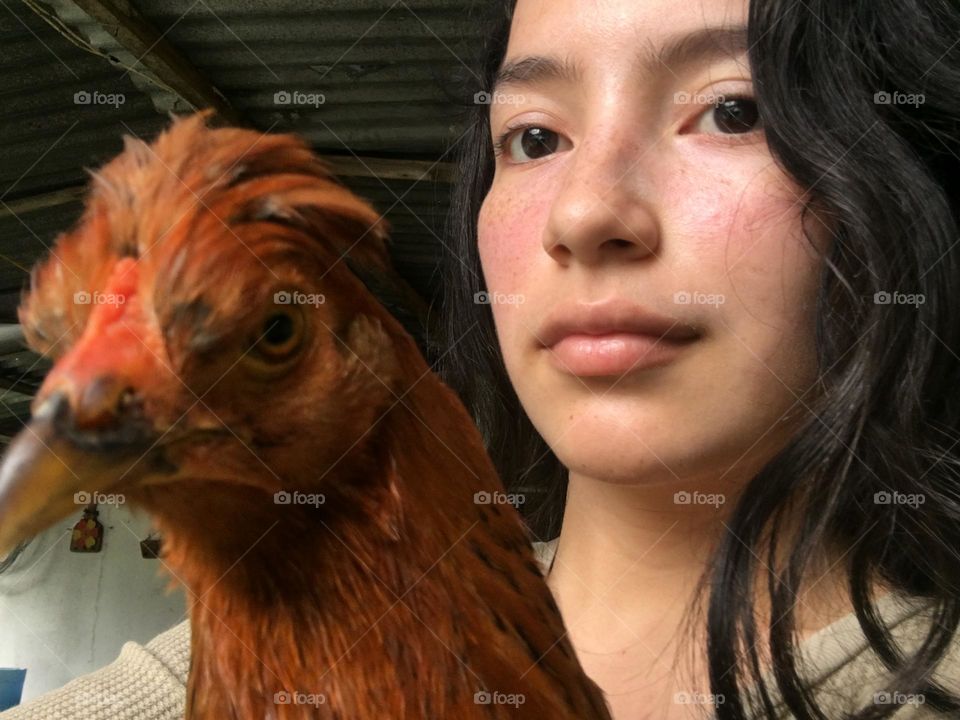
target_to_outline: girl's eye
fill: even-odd
[[[701,132],[727,134],[742,134],[752,132],[760,128],[761,120],[758,106],[754,100],[747,98],[725,98],[712,106],[700,116],[696,124],[695,129]]]
[[[733,135],[750,133],[759,130],[762,125],[758,105],[754,100],[744,97],[735,97],[721,99],[700,115],[695,125],[695,131],[710,133]],[[558,151],[565,140],[562,136],[548,129],[533,125],[506,126],[505,130],[493,143],[495,156],[499,156],[506,150],[512,163],[521,164],[547,156]]]
[[[562,143],[561,136],[545,128],[531,125],[523,125],[515,127],[507,127],[494,143],[494,152],[497,157],[506,149],[512,162],[520,164],[546,156],[557,151]],[[521,159],[525,155],[527,159]]]

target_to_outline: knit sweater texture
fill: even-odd
[[[73,680],[61,687],[0,714],[0,720],[183,720],[190,651],[190,626],[187,620],[158,635],[144,645],[132,641],[124,644],[117,658],[103,668]],[[862,633],[855,615],[851,614],[818,631],[800,644],[801,675],[815,692],[829,718],[837,718],[877,702],[876,694],[889,675]],[[930,606],[928,602],[889,593],[877,601],[879,611],[896,639],[906,648],[915,648],[930,621]],[[934,675],[946,689],[960,696],[960,640],[955,640]],[[931,720],[944,717],[917,698],[889,698],[903,701],[895,720]],[[557,540],[546,543],[535,543],[534,548],[542,570],[546,574],[553,562]],[[767,681],[777,708],[777,720],[788,720],[794,717],[784,706],[772,678],[768,676]]]

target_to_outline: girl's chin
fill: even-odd
[[[677,475],[653,455],[634,458],[624,458],[616,462],[611,462],[612,453],[600,453],[596,455],[586,455],[582,452],[577,452],[569,456],[563,453],[557,454],[561,461],[571,474],[614,485],[654,487],[675,485],[678,479]]]

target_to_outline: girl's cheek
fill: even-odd
[[[494,187],[482,205],[478,219],[478,249],[487,289],[492,292],[516,293],[528,290],[523,280],[544,252],[539,228],[545,227],[547,207],[546,203],[538,203],[522,196],[499,193]]]
[[[759,303],[771,303],[768,312],[778,309],[787,314],[801,301],[806,291],[808,282],[816,271],[816,261],[808,251],[809,244],[803,233],[802,216],[802,204],[788,182],[777,174],[770,172],[759,178],[744,189],[739,212],[732,225],[728,244],[723,257],[723,271],[740,292],[755,296]],[[757,289],[752,293],[748,292],[751,287]]]
[[[717,168],[705,163],[695,172],[691,169],[679,172],[665,184],[666,190],[662,200],[664,211],[664,248],[674,259],[683,276],[701,278],[716,289],[743,274],[752,275],[757,269],[767,272],[783,263],[783,249],[794,242],[799,229],[799,206],[796,192],[765,156],[754,158],[744,158],[736,162],[731,158]]]
[[[744,150],[721,150],[703,146],[693,141],[683,144],[670,158],[671,169],[663,168],[659,178],[662,193],[658,199],[666,250],[675,250],[684,257],[698,258],[700,263],[714,261],[719,251],[736,252],[738,243],[749,242],[743,235],[750,232],[758,202],[757,189],[763,184],[764,168],[770,161],[768,155]]]
[[[492,296],[491,311],[501,350],[508,367],[512,367],[514,357],[536,328],[529,314],[532,308],[542,308],[550,299],[536,296],[541,288],[535,277],[537,267],[546,260],[551,262],[544,252],[540,228],[545,227],[547,206],[507,193],[499,193],[494,186],[482,206],[478,219],[478,251],[488,295]]]

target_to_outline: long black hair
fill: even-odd
[[[764,717],[775,717],[761,673],[753,606],[755,582],[761,560],[772,570],[769,587],[773,623],[768,639],[769,659],[783,699],[798,720],[827,719],[797,672],[794,607],[811,563],[829,548],[841,550],[850,598],[864,635],[891,673],[887,691],[924,696],[927,706],[953,714],[960,703],[930,678],[960,624],[960,265],[960,9],[954,0],[751,0],[748,20],[749,60],[767,142],[778,165],[809,193],[806,211],[828,219],[833,232],[823,262],[816,317],[817,393],[809,398],[809,416],[782,450],[746,484],[726,522],[725,533],[699,589],[708,593],[707,630],[711,692],[725,700],[715,708],[718,720],[748,718],[745,687],[756,688]],[[526,416],[504,368],[489,306],[473,300],[484,287],[477,246],[477,217],[495,172],[487,105],[473,103],[473,93],[488,90],[505,53],[515,0],[487,0],[483,46],[470,71],[459,78],[466,133],[456,147],[459,172],[453,191],[443,263],[444,333],[437,348],[440,373],[470,408],[506,485],[526,492],[525,518],[533,536],[545,540],[558,535],[566,494],[567,472]],[[911,655],[898,649],[877,611],[871,589],[875,582],[929,602],[933,615],[928,634]],[[877,703],[846,718],[890,718],[899,705]],[[895,292],[919,297],[913,304],[895,302]]]

